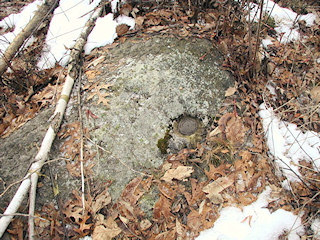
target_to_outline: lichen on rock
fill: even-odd
[[[146,41],[128,41],[113,49],[108,52],[108,58],[104,68],[96,80],[112,84],[112,91],[110,95],[110,109],[88,103],[87,107],[100,118],[95,120],[95,125],[91,122],[87,122],[92,138],[108,150],[108,153],[100,157],[99,168],[96,173],[99,177],[113,180],[115,184],[111,186],[113,197],[119,196],[121,189],[136,173],[129,168],[144,172],[148,172],[160,166],[164,159],[163,155],[169,138],[165,139],[166,132],[176,118],[182,115],[196,117],[201,120],[201,125],[206,126],[211,116],[215,115],[224,96],[224,92],[234,82],[229,74],[219,68],[219,55],[213,51],[209,41],[200,39],[184,40],[168,38],[155,37]],[[207,54],[203,61],[200,57]]]

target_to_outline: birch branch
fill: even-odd
[[[3,216],[0,220],[0,239],[13,217],[12,215],[16,213],[22,202],[31,184],[29,210],[29,224],[32,229],[34,225],[33,218],[35,203],[36,187],[38,179],[38,175],[40,172],[42,167],[46,161],[54,139],[61,124],[62,119],[74,82],[78,75],[79,65],[79,60],[88,36],[94,26],[96,19],[100,16],[102,9],[101,5],[100,7],[96,9],[86,24],[80,36],[76,42],[70,54],[70,58],[68,66],[68,74],[60,98],[58,102],[53,116],[50,118],[51,122],[46,134],[42,142],[40,149],[33,162],[28,172],[3,215],[10,215],[8,216]],[[34,239],[34,230],[33,228],[29,234],[30,239]]]
[[[0,76],[3,74],[10,65],[10,62],[16,54],[23,44],[33,33],[40,25],[43,21],[49,14],[51,12],[58,6],[59,0],[46,0],[44,4],[40,6],[40,7],[34,16],[26,26],[14,39],[10,44],[9,46],[0,59]]]

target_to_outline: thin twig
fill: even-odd
[[[82,72],[80,69],[78,80],[77,98],[78,104],[78,108],[80,127],[79,126],[80,132],[80,160],[81,178],[81,185],[82,201],[83,208],[82,210],[84,215],[85,207],[85,191],[84,176],[83,151],[84,144],[83,143],[83,123],[81,107],[81,95],[80,97],[81,84]]]
[[[257,54],[260,44],[260,39],[261,25],[263,14],[263,10],[264,0],[261,0],[260,9],[260,14],[259,18],[257,34],[256,41],[256,45],[255,49],[253,63],[254,71],[255,73],[256,66],[256,62]]]
[[[9,185],[9,186],[4,189],[4,190],[0,195],[0,200],[6,192],[12,187],[15,185],[20,183],[26,179],[26,177],[23,178],[14,182],[10,184]],[[50,160],[45,163],[46,164],[60,160],[68,160],[65,158],[58,158],[56,159]]]
[[[14,213],[16,214],[0,214],[1,217],[6,216],[19,216],[26,217],[30,217],[30,215],[28,214],[18,213]],[[39,216],[34,215],[33,218],[37,218],[44,221],[50,222],[50,220],[43,218]]]
[[[64,238],[68,240],[69,239],[68,236],[66,226],[64,219],[64,216],[61,209],[62,209],[61,204],[60,198],[59,191],[57,191],[58,187],[52,172],[52,170],[49,163],[49,166],[48,164],[50,176],[52,188],[55,200],[56,200],[58,208],[59,214],[61,218],[62,225],[64,233]]]

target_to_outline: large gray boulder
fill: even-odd
[[[99,118],[94,120],[84,117],[84,126],[89,130],[92,141],[104,148],[107,152],[102,152],[93,160],[95,165],[93,178],[103,181],[112,180],[111,193],[114,199],[119,196],[123,188],[130,180],[141,172],[152,173],[154,169],[160,166],[169,153],[178,151],[184,147],[191,147],[201,139],[202,134],[211,119],[215,116],[224,97],[225,90],[232,85],[233,81],[229,74],[221,69],[221,60],[218,53],[213,50],[210,41],[198,39],[181,40],[167,37],[154,37],[148,40],[142,39],[128,40],[106,53],[106,58],[95,81],[100,81],[100,84],[112,84],[108,91],[109,106],[95,104],[96,98],[84,102],[83,111],[89,110]],[[36,118],[30,121],[6,139],[0,139],[0,176],[7,186],[24,176],[30,163],[37,151],[36,145],[40,145],[46,130],[51,110],[40,113]],[[66,166],[63,160],[56,160],[52,169],[57,178],[62,199],[66,198],[74,188],[80,188],[79,180],[70,177],[66,170]],[[40,180],[45,184],[38,193],[37,201],[41,203],[52,200],[53,196],[49,178],[45,177]],[[77,107],[71,99],[68,107],[65,122],[72,122],[77,121]],[[61,140],[56,140],[50,155],[50,159],[57,159],[60,155]],[[1,208],[5,207],[16,188],[15,186],[5,197],[1,199]],[[50,175],[46,164],[43,170],[46,177]],[[86,98],[90,92],[85,92],[83,97]],[[5,187],[1,182],[0,189]]]

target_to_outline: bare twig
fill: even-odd
[[[253,63],[254,71],[255,73],[256,66],[256,62],[257,54],[260,44],[260,39],[261,25],[263,14],[263,10],[264,0],[261,0],[260,7],[260,13],[258,25],[256,41],[256,45],[254,53]]]
[[[0,214],[0,216],[17,216],[28,217],[31,215],[27,214],[20,213],[16,213],[14,214],[9,214],[11,215],[5,214]],[[33,218],[37,218],[44,221],[48,221],[49,223],[49,220],[38,216],[33,216]]]

